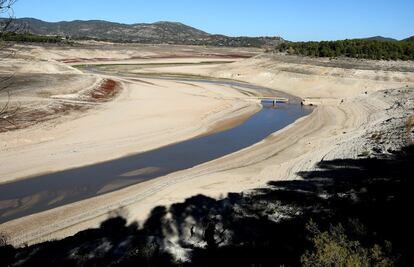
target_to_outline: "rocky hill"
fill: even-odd
[[[213,35],[192,27],[176,22],[168,22],[164,21],[153,23],[124,24],[98,20],[92,20],[84,21],[78,20],[67,22],[66,21],[53,23],[31,18],[21,18],[13,21],[12,27],[21,31],[28,32],[32,34],[45,35],[55,35],[67,37],[74,39],[91,39],[118,42],[157,43],[185,44],[204,45],[244,47],[263,47],[276,45],[285,40],[279,37],[230,37],[222,35]]]

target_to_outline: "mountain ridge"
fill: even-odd
[[[12,28],[17,30],[39,35],[54,35],[72,38],[73,39],[90,39],[106,41],[119,42],[152,43],[156,44],[160,43],[202,45],[226,46],[241,47],[267,47],[276,45],[285,41],[280,37],[233,37],[217,34],[211,34],[206,32],[179,22],[161,21],[150,23],[141,23],[127,24],[102,20],[76,20],[70,21],[48,22],[34,18],[19,18],[12,21]]]
[[[361,39],[365,40],[369,40],[384,41],[390,41],[394,42],[394,41],[396,42],[400,40],[398,40],[393,38],[381,36],[377,35],[379,36],[375,36],[364,38]]]

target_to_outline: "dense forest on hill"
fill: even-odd
[[[351,40],[328,41],[314,42],[288,42],[280,44],[276,47],[276,51],[305,56],[316,57],[344,57],[381,60],[414,60],[414,42],[406,41],[386,41],[362,39],[355,39]]]

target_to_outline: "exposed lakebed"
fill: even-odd
[[[0,185],[0,223],[96,196],[178,171],[190,168],[195,166],[224,156],[252,145],[264,139],[271,134],[283,128],[311,112],[312,108],[301,106],[298,101],[292,101],[288,103],[278,103],[275,108],[271,102],[262,101],[262,109],[238,126],[219,132],[201,136],[188,140],[138,154],[110,161],[54,173],[42,175]],[[286,96],[273,90],[240,82],[197,80],[197,82],[208,82],[236,88],[250,95],[254,92],[258,92],[262,95]]]

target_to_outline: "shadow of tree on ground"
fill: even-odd
[[[268,187],[254,190],[248,193],[233,193],[222,199],[217,200],[201,195],[194,196],[169,207],[156,207],[141,228],[137,224],[127,225],[125,220],[119,217],[110,219],[102,224],[99,229],[90,229],[59,241],[53,241],[19,249],[3,247],[4,259],[27,266],[53,266],[98,266],[102,265],[125,266],[135,265],[154,266],[301,266],[301,255],[313,247],[306,226],[311,220],[321,229],[328,229],[331,225],[340,224],[344,226],[350,239],[359,241],[363,247],[371,247],[375,244],[392,244],[392,253],[397,259],[397,264],[401,266],[412,266],[413,262],[410,256],[413,251],[412,241],[413,235],[413,221],[410,210],[413,197],[412,190],[413,186],[412,171],[414,160],[414,146],[410,146],[392,156],[380,158],[346,159],[323,161],[318,164],[317,170],[299,173],[303,180],[270,182]],[[178,256],[188,260],[179,262],[173,258]]]

